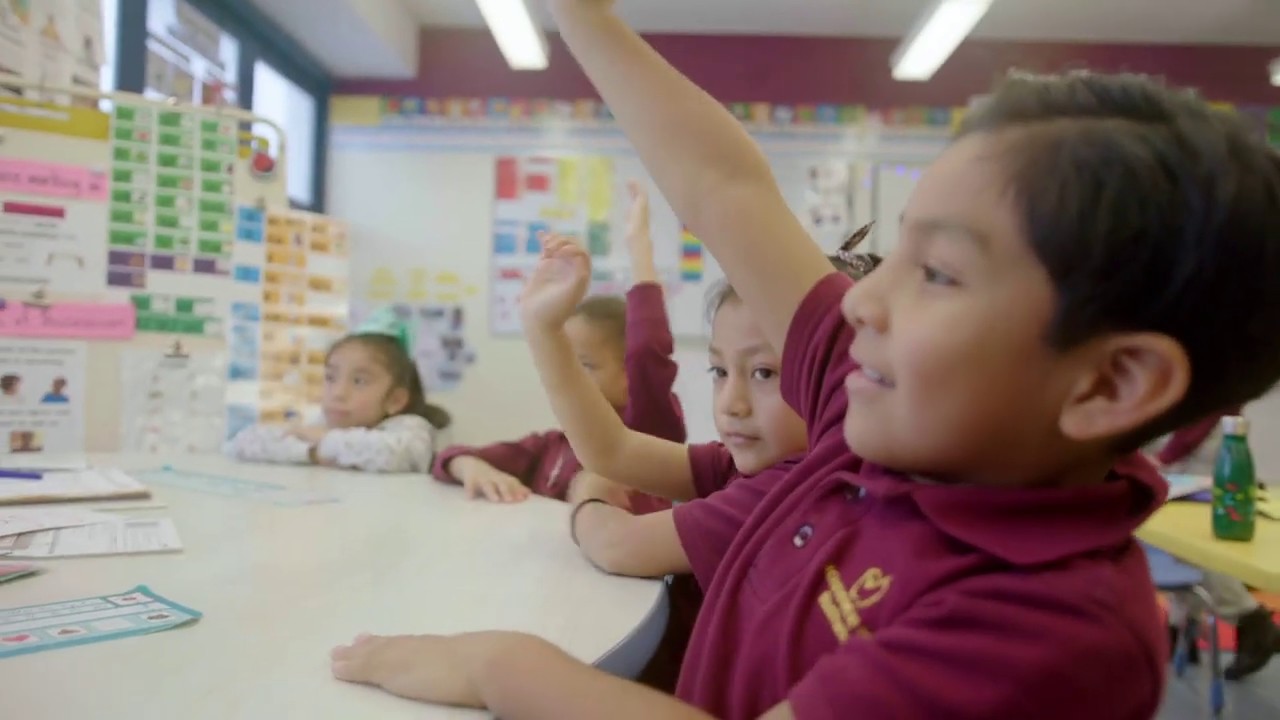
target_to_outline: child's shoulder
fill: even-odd
[[[406,413],[389,417],[382,421],[377,427],[378,429],[404,432],[405,431],[419,431],[430,434],[434,432],[433,426],[424,418],[418,415]]]

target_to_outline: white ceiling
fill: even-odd
[[[1280,46],[1280,0],[998,0],[974,32],[976,38],[1049,41],[1267,45]],[[749,34],[881,37],[898,38],[907,32],[918,14],[929,5],[929,0],[618,0],[618,11],[641,31],[700,34]],[[480,27],[483,23],[473,0],[403,0],[426,25]],[[542,0],[524,0],[541,11]]]

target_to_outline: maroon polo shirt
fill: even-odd
[[[661,286],[655,283],[638,283],[628,291],[626,302],[626,343],[624,361],[628,384],[628,403],[620,412],[624,422],[630,429],[679,443],[687,438],[680,402],[672,390],[679,369],[672,357],[674,346]],[[462,455],[473,456],[518,479],[536,494],[562,500],[566,497],[571,479],[583,469],[563,432],[549,431],[529,435],[515,442],[503,442],[481,447],[451,446],[438,454],[432,468],[432,475],[443,482],[458,482],[446,470],[451,460]],[[668,509],[672,503],[663,498],[635,492],[631,496],[631,508],[637,515]]]
[[[853,365],[847,353],[853,332],[840,315],[839,303],[851,280],[836,272],[819,282],[798,308],[784,348],[782,391],[810,428],[810,452],[767,489],[739,480],[709,498],[675,507],[675,522],[697,578],[707,592],[684,663],[676,695],[721,719],[753,719],[786,700],[798,720],[909,718],[1035,718],[1042,720],[1094,717],[1147,720],[1155,715],[1162,695],[1167,641],[1143,553],[1130,534],[1163,500],[1164,484],[1149,464],[1136,457],[1120,460],[1107,483],[1071,489],[1017,489],[925,483],[863,463],[847,449],[840,431],[848,399],[841,385]],[[747,502],[752,492],[765,494],[759,502]]]

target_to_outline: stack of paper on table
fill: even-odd
[[[120,470],[91,468],[83,470],[46,472],[41,480],[26,480],[0,477],[0,505],[15,505],[70,501],[117,499],[134,499],[150,497],[150,491],[142,484]]]
[[[45,558],[147,553],[181,551],[182,545],[172,520],[165,518],[129,518],[71,506],[60,505],[35,507],[0,507],[0,554],[16,558]],[[41,503],[65,501],[149,497],[150,493],[141,483],[119,470],[88,469],[82,471],[46,473],[41,480],[0,479],[0,506],[22,503]]]

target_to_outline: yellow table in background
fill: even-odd
[[[1209,503],[1173,501],[1168,503],[1153,515],[1136,533],[1139,539],[1197,567],[1234,577],[1253,587],[1270,592],[1280,592],[1280,522],[1259,516],[1257,520],[1255,536],[1251,542],[1222,541],[1213,537]]]

